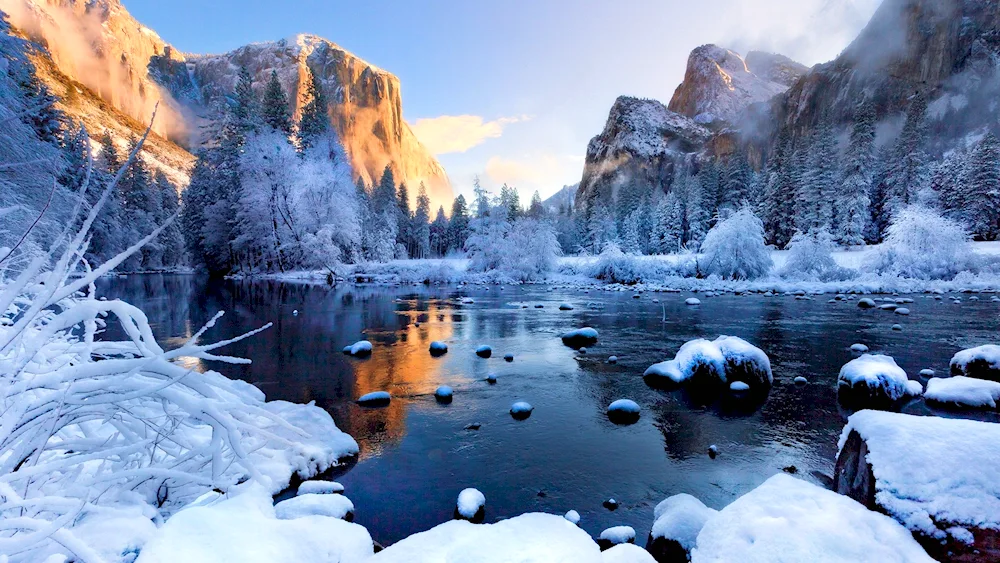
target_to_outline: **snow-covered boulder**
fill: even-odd
[[[344,348],[344,353],[355,357],[366,357],[371,355],[373,347],[371,342],[366,340],[355,342],[354,344]]]
[[[689,306],[697,306],[701,304],[701,301],[696,298],[692,297],[685,300],[685,304]]]
[[[866,353],[869,351],[869,347],[867,345],[860,343],[855,343],[850,348],[852,352],[859,353]]]
[[[508,353],[504,355],[504,360],[509,363],[513,362],[515,358],[513,354]]]
[[[1000,346],[994,345],[985,345],[960,351],[953,356],[950,365],[951,375],[959,375],[995,381],[1000,381]]]
[[[517,420],[524,420],[530,417],[534,407],[528,403],[523,401],[520,401],[513,404],[510,409],[510,413],[513,418]]]
[[[597,543],[602,551],[609,549],[615,545],[628,544],[634,544],[636,533],[632,527],[628,526],[614,526],[603,530],[599,536]]]
[[[572,348],[578,349],[584,347],[593,345],[597,343],[599,334],[596,329],[589,327],[584,327],[579,329],[574,330],[564,333],[561,337],[564,344]]]
[[[764,352],[738,337],[721,336],[714,341],[698,339],[685,343],[679,350],[674,359],[651,366],[644,372],[644,377],[651,386],[657,387],[670,386],[689,382],[703,389],[717,388],[721,385],[737,381],[746,383],[752,391],[764,391],[772,385],[773,378],[768,357]]]
[[[429,350],[430,354],[436,357],[444,355],[448,352],[448,346],[446,343],[439,341],[435,341],[430,343]]]
[[[326,516],[309,516],[292,520],[277,519],[269,490],[255,484],[246,487],[237,496],[232,490],[227,498],[222,497],[207,505],[190,507],[172,516],[144,546],[136,559],[136,563],[215,563],[223,561],[237,561],[241,563],[300,563],[306,561],[338,561],[344,563],[358,563],[369,560],[373,554],[373,542],[367,530],[362,526]]]
[[[713,342],[721,351],[726,363],[725,372],[727,382],[744,382],[754,389],[758,390],[769,388],[773,382],[773,377],[768,356],[763,351],[740,338],[729,336],[721,336]]]
[[[603,563],[601,550],[587,533],[561,516],[537,513],[529,513],[492,524],[474,524],[464,521],[451,521],[406,538],[386,548],[371,559],[371,563],[429,563],[452,562],[481,563],[550,563],[554,562],[591,563]]]
[[[698,535],[707,520],[718,512],[708,507],[691,495],[682,493],[670,497],[659,503],[654,510],[654,521],[646,545],[647,551],[659,562],[688,561]]]
[[[574,310],[574,308],[571,304],[565,303],[563,303],[559,305],[559,310],[566,311]]]
[[[437,388],[434,394],[437,401],[441,403],[451,403],[453,399],[453,390],[450,386],[444,385]]]
[[[698,339],[684,343],[678,351],[674,359],[651,366],[644,372],[644,379],[655,386],[667,383],[679,384],[694,381],[705,386],[715,386],[726,381],[725,369],[726,362],[721,350],[716,344],[704,339]]]
[[[864,309],[868,309],[875,308],[876,304],[874,300],[870,298],[863,298],[858,300],[857,307]]]
[[[460,492],[456,504],[454,516],[455,520],[465,520],[476,524],[484,522],[485,514],[486,499],[484,494],[475,488],[466,488]]]
[[[357,401],[357,404],[368,407],[380,407],[388,405],[391,401],[391,397],[389,393],[385,391],[378,391],[374,392],[371,392],[361,396]]]
[[[897,365],[893,358],[885,355],[865,354],[843,365],[838,378],[838,394],[842,402],[851,407],[888,408],[906,396],[908,389],[907,384],[908,378],[904,370]]]
[[[1000,561],[1000,447],[1000,424],[975,421],[874,411],[861,411],[851,416],[841,435],[834,479],[835,490],[875,510],[888,514],[911,531],[932,556],[941,560],[972,561]]]
[[[777,474],[707,519],[697,538],[691,559],[692,563],[771,562],[857,562],[864,561],[920,563],[933,562],[905,527],[883,514],[869,510],[862,505],[834,492],[784,474]]]
[[[947,406],[963,408],[988,408],[995,409],[1000,401],[1000,382],[961,376],[955,376],[948,378],[933,378],[928,381],[924,397],[928,401],[940,403]]]
[[[347,497],[341,494],[315,494],[309,493],[299,495],[280,502],[275,505],[275,514],[278,519],[287,520],[316,515],[341,519],[351,522],[354,517],[354,505]]]
[[[631,424],[637,422],[640,417],[640,407],[636,402],[626,399],[620,399],[611,403],[607,410],[608,419],[617,424]]]
[[[641,548],[631,543],[627,543],[614,546],[602,553],[602,563],[656,563],[656,560],[647,552]]]
[[[578,524],[581,518],[579,513],[575,510],[570,510],[563,516],[566,520],[574,524]]]
[[[342,494],[344,491],[344,486],[338,482],[332,481],[312,480],[302,482],[297,489],[297,495],[316,494]]]
[[[492,354],[492,348],[487,345],[480,345],[476,350],[476,355],[482,358],[490,358]]]

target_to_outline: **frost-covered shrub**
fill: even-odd
[[[773,266],[769,251],[764,242],[764,231],[762,222],[748,207],[744,207],[718,223],[709,231],[701,247],[702,257],[700,268],[704,274],[715,274],[727,279],[754,279],[766,275]]]
[[[837,248],[830,234],[824,231],[817,233],[805,234],[798,232],[793,236],[788,246],[788,253],[787,260],[781,271],[781,275],[786,278],[827,281],[846,279],[852,271],[839,267],[833,257],[832,252]]]
[[[96,561],[129,560],[156,526],[180,508],[215,490],[225,492],[244,481],[257,483],[273,494],[288,486],[294,472],[307,478],[336,464],[338,457],[357,453],[357,443],[337,429],[329,415],[315,406],[265,401],[263,392],[252,385],[211,371],[199,374],[178,359],[246,364],[248,360],[217,355],[217,350],[262,330],[217,343],[199,342],[221,313],[179,347],[165,350],[158,344],[144,312],[126,302],[100,299],[95,294],[95,280],[111,271],[164,231],[165,224],[94,271],[83,259],[93,223],[122,176],[127,162],[88,213],[79,205],[67,223],[80,229],[66,228],[45,252],[27,255],[24,268],[0,270],[0,529],[0,559],[15,561]],[[102,334],[110,321],[121,326],[125,338],[118,342]],[[133,161],[142,146],[141,140],[127,161]]]
[[[917,279],[951,279],[972,265],[972,255],[967,232],[959,223],[947,218],[928,208],[917,206],[908,206],[899,212],[888,229],[888,235],[883,245],[867,265],[868,269],[877,273]]]
[[[615,283],[631,285],[644,281],[644,269],[639,256],[623,252],[617,244],[612,242],[607,244],[594,265],[591,273],[591,277],[610,283]]]
[[[469,271],[490,273],[497,279],[511,279],[517,281],[534,281],[542,278],[554,268],[560,249],[554,228],[546,220],[522,217],[510,222],[503,209],[498,207],[487,216],[472,221],[472,233],[466,243],[466,247],[470,261]]]

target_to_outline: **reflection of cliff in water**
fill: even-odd
[[[360,310],[369,329],[359,336],[371,341],[374,346],[374,353],[366,359],[348,359],[353,368],[353,398],[374,391],[388,390],[394,398],[387,407],[375,409],[364,408],[353,404],[346,405],[344,416],[337,418],[338,426],[355,437],[361,447],[361,458],[379,454],[385,444],[397,444],[405,434],[408,397],[431,394],[436,388],[443,359],[433,358],[428,351],[431,341],[448,340],[453,334],[453,316],[445,313],[452,305],[421,295],[407,295],[394,300],[386,298],[385,293],[356,288],[347,295],[354,301],[353,311]]]
[[[254,337],[228,346],[222,351],[227,355],[253,359],[249,366],[195,361],[185,365],[200,372],[211,368],[230,377],[249,381],[263,390],[269,400],[283,400],[301,403],[313,401],[330,412],[339,428],[355,437],[362,447],[362,456],[379,450],[381,443],[396,443],[405,435],[406,396],[433,392],[437,373],[434,360],[427,351],[430,341],[451,339],[456,318],[447,302],[429,298],[419,289],[395,299],[385,288],[291,284],[272,281],[210,280],[200,276],[176,275],[141,275],[102,281],[99,294],[141,305],[163,347],[179,347],[219,311],[227,313],[201,340],[207,342],[232,338],[271,322],[273,326]],[[385,409],[366,410],[353,404],[354,398],[373,390],[389,390],[396,399]],[[375,343],[375,354],[362,361],[342,355],[342,347],[365,338]],[[105,338],[123,338],[121,328],[112,323]]]

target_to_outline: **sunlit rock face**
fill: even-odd
[[[711,132],[688,117],[671,111],[659,101],[622,96],[617,99],[611,111],[603,131],[590,141],[586,154],[584,174],[575,199],[576,209],[585,211],[597,201],[610,202],[620,188],[627,183],[641,183],[649,189],[668,190],[676,166],[692,153],[698,151],[711,136]]]
[[[272,42],[251,44],[222,55],[188,56],[188,64],[203,105],[210,107],[234,90],[240,66],[245,66],[254,78],[256,88],[261,93],[273,70],[293,102],[296,118],[305,102],[303,96],[313,72],[319,75],[330,104],[329,111],[331,122],[343,140],[357,175],[370,184],[377,182],[387,164],[392,167],[395,178],[408,184],[412,198],[416,197],[416,186],[423,181],[434,205],[450,204],[453,193],[443,168],[416,138],[403,118],[399,78],[366,62],[327,40],[310,34]]]
[[[742,112],[751,104],[766,101],[785,91],[807,71],[805,67],[783,56],[751,51],[745,59],[733,51],[713,45],[705,45],[695,49],[689,56],[684,81],[676,90],[668,106],[670,110],[691,118],[702,125],[720,122],[732,123],[738,120]]]
[[[122,143],[148,120],[153,107],[159,102],[156,131],[162,138],[162,148],[152,147],[149,156],[183,186],[194,159],[190,154],[204,143],[218,121],[224,97],[232,92],[241,64],[248,67],[260,92],[274,69],[293,102],[296,117],[303,103],[300,94],[310,79],[310,72],[318,72],[330,102],[329,114],[350,155],[356,176],[372,184],[389,164],[397,181],[406,181],[415,199],[419,182],[424,182],[434,205],[450,204],[452,191],[445,171],[414,135],[403,118],[399,79],[322,38],[306,35],[269,43],[252,44],[222,55],[207,56],[182,54],[132,17],[118,0],[0,0],[0,9],[9,14],[14,26],[37,43],[52,58],[48,65],[41,63],[40,75],[63,100],[69,115],[85,122],[94,137],[108,128]],[[77,94],[67,95],[72,87]]]

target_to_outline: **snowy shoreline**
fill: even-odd
[[[335,283],[390,286],[417,285],[462,285],[485,286],[522,285],[558,286],[565,289],[644,292],[799,293],[818,295],[836,293],[875,294],[944,292],[953,293],[981,292],[986,293],[1000,292],[1000,274],[977,274],[962,272],[950,280],[928,280],[862,272],[858,270],[879,250],[878,245],[834,252],[832,256],[838,266],[856,274],[850,279],[827,281],[786,277],[777,274],[788,260],[788,251],[773,250],[770,255],[774,265],[772,273],[764,278],[753,280],[731,280],[713,276],[703,277],[664,275],[665,271],[681,269],[684,262],[698,259],[696,254],[628,257],[637,269],[638,281],[634,283],[609,283],[587,274],[597,266],[600,256],[575,256],[558,258],[554,272],[539,280],[523,282],[505,277],[495,272],[470,272],[468,258],[452,258],[397,260],[384,263],[367,263],[348,265],[334,279]],[[267,280],[315,284],[329,284],[329,271],[314,270],[254,275],[233,275],[230,279],[253,280]],[[974,254],[986,257],[1000,256],[1000,243],[995,242],[970,243]]]

